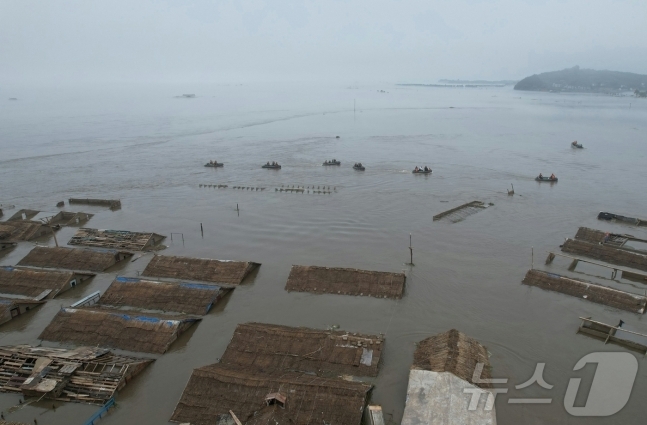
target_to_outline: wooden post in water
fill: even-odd
[[[202,238],[204,237],[203,226],[202,222],[201,224],[200,222],[201,232]]]
[[[413,255],[412,240],[412,236],[410,232],[410,247],[409,245],[410,253],[410,265],[413,265]]]
[[[531,247],[531,270],[535,269],[534,268],[534,247]]]

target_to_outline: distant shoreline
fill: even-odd
[[[459,88],[468,88],[491,87],[505,87],[506,84],[451,84],[431,84],[409,83],[404,83],[396,85],[400,86],[407,86],[430,87],[438,87]]]

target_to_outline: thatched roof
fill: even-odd
[[[78,270],[103,271],[117,263],[120,258],[131,257],[133,254],[123,251],[109,250],[78,249],[63,247],[35,247],[30,253],[18,262],[18,265],[24,266]]]
[[[341,268],[334,268],[311,266],[300,266],[294,265],[291,270],[285,289],[291,291],[338,294],[374,296],[380,298],[402,298],[406,278],[404,273],[393,273]]]
[[[170,278],[236,285],[240,284],[248,274],[261,264],[250,262],[226,261],[221,260],[168,256],[156,255],[151,260],[144,271],[142,275],[154,277]]]
[[[106,350],[89,347],[81,347],[71,350],[57,348],[37,347],[20,345],[0,347],[0,391],[16,393],[22,392],[26,397],[46,398],[67,401],[77,401],[102,405],[108,400],[131,379],[154,360],[144,359],[114,354]]]
[[[117,277],[101,298],[101,305],[127,306],[145,309],[166,311],[191,314],[206,314],[217,301],[227,290],[215,285],[184,282],[163,282],[137,278]]]
[[[604,240],[606,233],[599,230],[592,229],[584,227],[580,227],[576,234],[575,239],[591,243],[600,243]]]
[[[473,382],[473,375],[478,363],[482,363],[484,367],[480,379],[491,379],[489,358],[487,349],[476,340],[454,329],[445,332],[420,341],[414,354],[413,368],[437,372],[450,372],[456,376],[472,384],[485,388],[490,388],[491,384]]]
[[[157,244],[163,240],[166,236],[148,232],[135,232],[119,230],[106,230],[87,228],[80,228],[67,244],[72,245],[78,245],[92,247],[113,249],[139,251]]]
[[[536,286],[541,288],[566,294],[597,303],[640,314],[644,313],[647,306],[647,300],[646,296],[633,294],[608,287],[591,282],[579,279],[567,277],[534,269],[528,271],[522,283],[531,286]]]
[[[14,317],[12,314],[12,310],[16,308],[20,310],[30,310],[36,307],[41,304],[45,303],[45,301],[42,301],[30,299],[12,299],[8,298],[0,297],[0,325],[9,321]]]
[[[0,420],[0,425],[29,425],[22,422],[8,421],[4,420]]]
[[[53,230],[39,222],[23,221],[9,221],[5,222],[0,222],[0,241],[5,242],[29,241],[40,237],[53,234]]]
[[[182,333],[201,318],[195,316],[181,315],[170,315],[146,313],[138,313],[103,307],[94,307],[90,308],[62,308],[41,334],[38,339],[59,342],[66,342],[91,345],[140,352],[163,354],[169,347],[178,337]]]
[[[359,335],[342,331],[326,331],[299,327],[301,328],[255,323],[239,324],[220,362],[246,367],[253,367],[265,371],[278,370],[280,369],[314,373],[324,376],[332,374],[337,375],[341,374],[361,376],[377,376],[379,362],[384,341],[383,337],[375,335]]]
[[[312,425],[331,424],[360,425],[367,398],[371,385],[365,383],[323,378],[301,373],[282,371],[261,373],[249,368],[238,368],[222,364],[215,364],[195,369],[171,418],[172,422],[188,422],[194,425],[212,425],[218,416],[228,414],[231,409],[242,423],[255,423],[253,416],[267,414],[265,407],[265,397],[270,393],[279,392],[287,397],[281,422],[297,425]]]
[[[66,272],[62,271],[45,271],[10,267],[0,267],[0,293],[18,295],[36,299],[53,298],[60,292],[67,289],[69,282],[74,278],[75,274],[70,271]]]
[[[610,246],[590,243],[579,240],[568,239],[562,246],[562,251],[567,253],[585,256],[591,258],[620,266],[629,267],[644,271],[647,271],[647,255],[636,253],[621,249],[614,248]]]

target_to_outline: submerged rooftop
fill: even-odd
[[[106,250],[78,249],[63,247],[36,247],[30,251],[31,252],[17,263],[22,266],[76,270],[103,271],[114,265],[118,262],[130,257],[134,254],[128,252],[116,250]]]
[[[170,315],[150,313],[130,312],[106,307],[62,308],[38,338],[49,341],[82,344],[140,352],[163,354],[178,337],[183,332],[200,319],[200,317],[185,315]]]
[[[146,276],[162,278],[169,278],[235,285],[241,284],[247,275],[260,266],[260,264],[251,262],[229,261],[186,257],[155,255],[151,260],[142,274]]]
[[[281,369],[306,372],[322,375],[334,375],[377,376],[384,340],[382,336],[374,335],[362,335],[341,331],[330,331],[255,323],[245,323],[237,326],[232,339],[222,357],[221,362],[248,368],[252,367],[264,370],[277,370]]]
[[[402,298],[406,278],[404,273],[381,272],[344,268],[335,268],[312,266],[300,266],[296,265],[292,268],[285,287],[287,291],[307,292],[352,295],[363,295],[381,298]]]
[[[302,373],[283,370],[260,373],[253,369],[221,364],[214,364],[194,370],[179,401],[171,418],[171,422],[188,423],[195,425],[213,425],[220,417],[229,416],[229,410],[233,411],[242,423],[260,423],[254,420],[280,414],[282,424],[306,425],[329,424],[360,425],[369,392],[372,386],[366,383],[324,378]],[[285,399],[283,408],[267,412],[269,406],[266,400],[268,395],[277,393]]]
[[[135,307],[143,309],[203,315],[207,313],[211,308],[228,290],[216,285],[187,282],[162,282],[149,279],[122,277],[117,277],[103,295],[100,301],[102,305]]]
[[[53,298],[60,293],[77,284],[81,279],[88,278],[95,274],[88,273],[81,277],[77,277],[77,273],[70,271],[37,270],[25,268],[16,268],[8,266],[0,267],[0,294],[9,294],[37,299]]]

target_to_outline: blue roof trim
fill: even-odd
[[[16,269],[12,266],[2,266],[1,268],[7,271],[13,271]]]

